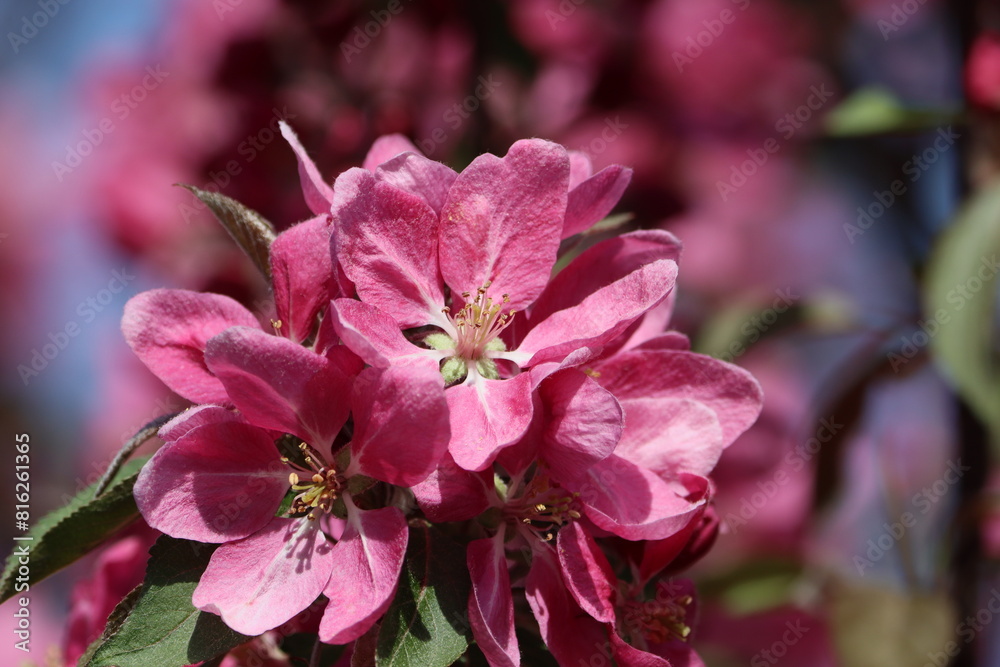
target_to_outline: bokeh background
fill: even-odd
[[[684,241],[675,318],[670,326],[691,336],[697,349],[747,367],[761,380],[767,400],[759,423],[726,452],[715,477],[719,536],[712,552],[691,571],[703,598],[694,643],[710,666],[1000,665],[1000,580],[994,558],[1000,557],[1000,471],[991,469],[1000,402],[996,328],[1000,206],[993,182],[1000,143],[1000,47],[988,29],[1000,27],[994,2],[915,0],[339,0],[333,3],[284,0],[6,0],[0,7],[0,335],[3,470],[13,465],[14,434],[30,433],[34,518],[97,479],[119,447],[147,421],[185,407],[132,357],[118,329],[123,305],[137,291],[163,286],[222,292],[254,305],[265,297],[259,278],[204,207],[174,182],[217,190],[254,208],[282,229],[307,217],[293,155],[276,131],[279,118],[291,123],[327,178],[359,163],[374,138],[395,131],[409,136],[427,155],[459,169],[484,150],[502,155],[515,139],[536,135],[588,153],[597,168],[616,163],[633,167],[635,178],[617,210],[625,227],[664,227]],[[123,595],[142,572],[128,565],[144,550],[141,534],[128,552],[86,561],[32,589],[34,663],[63,664],[101,626],[114,602],[92,592],[118,581]],[[0,661],[15,665],[26,658],[4,631]],[[3,515],[13,515],[13,471],[4,473]]]

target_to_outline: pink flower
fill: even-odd
[[[380,368],[440,369],[453,436],[448,450],[460,467],[481,471],[525,433],[532,419],[534,390],[544,378],[562,368],[577,366],[593,356],[670,293],[676,273],[676,242],[666,233],[646,232],[600,244],[577,259],[550,283],[549,279],[562,239],[586,229],[610,211],[628,180],[629,171],[614,166],[592,176],[589,161],[547,141],[517,141],[504,158],[483,154],[460,174],[423,157],[393,136],[377,141],[363,169],[352,169],[339,176],[333,188],[325,184],[301,147],[297,147],[306,196],[314,212],[333,210],[335,262],[361,299],[335,298],[329,315],[339,337],[367,363]],[[429,327],[416,334],[408,330]]]
[[[233,327],[207,341],[205,359],[208,368],[221,383],[241,413],[214,406],[201,406],[171,421],[159,434],[167,443],[144,468],[134,489],[137,502],[149,524],[174,537],[219,544],[192,598],[198,608],[220,614],[229,627],[247,634],[259,634],[289,620],[324,593],[331,603],[320,625],[320,638],[329,643],[346,643],[362,635],[391,603],[407,542],[407,523],[398,508],[363,509],[370,500],[361,496],[375,480],[409,486],[427,476],[443,453],[449,435],[445,419],[428,419],[424,413],[443,415],[434,375],[421,384],[413,375],[372,368],[362,371],[356,357],[338,345],[323,355],[249,327]],[[285,432],[300,440],[300,458],[281,457],[274,439]],[[354,438],[339,454],[331,447],[347,419],[349,410],[354,410]],[[342,536],[333,545],[322,529],[325,519],[334,515],[347,519]],[[424,436],[424,449],[410,448],[407,434],[419,426]],[[296,493],[287,516],[275,516],[290,488]]]
[[[587,366],[586,373],[573,369],[557,372],[541,383],[538,418],[526,439],[499,454],[498,462],[514,476],[498,497],[492,497],[485,480],[451,465],[442,466],[433,476],[413,490],[421,507],[430,514],[463,498],[472,512],[480,513],[484,504],[498,507],[504,522],[494,536],[471,542],[467,556],[473,585],[468,609],[473,632],[491,665],[518,665],[507,554],[511,550],[530,560],[527,595],[547,643],[562,665],[589,660],[595,647],[610,643],[608,650],[621,664],[647,664],[639,653],[649,650],[685,664],[700,664],[681,637],[663,633],[668,607],[681,629],[686,613],[675,604],[640,618],[639,626],[624,624],[623,618],[650,609],[634,601],[646,583],[670,566],[675,572],[705,552],[717,532],[718,518],[706,512],[710,486],[707,476],[724,450],[755,421],[763,398],[756,381],[740,368],[688,351],[685,337],[671,333],[645,340],[634,332],[623,350]],[[620,551],[628,558],[636,585],[624,592],[595,538],[608,535],[624,538]],[[608,634],[607,628],[616,628],[620,635]],[[581,609],[592,618],[582,621]]]
[[[970,101],[977,106],[994,111],[1000,110],[1000,34],[993,32],[985,32],[978,36],[973,45],[969,55],[965,74],[967,94]]]

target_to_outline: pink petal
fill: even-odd
[[[567,152],[570,162],[570,174],[568,186],[571,191],[593,175],[593,169],[592,162],[589,156],[583,151],[569,150]]]
[[[478,376],[471,381],[447,389],[446,393],[451,423],[451,442],[448,448],[458,465],[467,470],[482,470],[488,467],[501,449],[517,442],[528,428],[533,412],[530,377],[526,372],[505,380],[488,380]]]
[[[222,384],[206,367],[204,359],[205,345],[210,338],[232,326],[260,327],[257,319],[239,303],[225,296],[181,290],[156,289],[141,293],[129,300],[125,307],[122,328],[127,342],[142,362],[171,389],[181,396],[196,403],[228,403],[229,398]]]
[[[559,529],[557,540],[557,552],[563,576],[568,589],[580,607],[598,621],[612,624],[615,620],[615,609],[614,604],[617,580],[607,558],[595,541],[577,521]]]
[[[624,278],[652,262],[659,260],[678,260],[680,253],[680,244],[672,234],[658,230],[645,230],[627,234],[600,242],[585,251],[553,278],[530,312],[532,326],[548,318],[555,312],[573,307],[600,290]]]
[[[623,402],[638,399],[689,400],[703,405],[714,412],[722,429],[723,445],[727,446],[755,422],[760,412],[763,398],[759,383],[746,371],[738,367],[707,356],[679,350],[642,348],[617,354],[595,365],[595,370],[600,373],[599,382]]]
[[[553,375],[540,385],[540,392],[547,409],[546,427],[542,457],[556,480],[580,478],[590,466],[605,458],[614,451],[625,426],[623,411],[616,398],[593,379],[580,371],[570,369]]]
[[[415,153],[402,153],[375,168],[375,179],[388,183],[401,190],[418,196],[428,203],[435,213],[440,213],[450,189],[457,176],[456,172],[442,163],[431,160]]]
[[[671,292],[663,302],[651,309],[630,328],[623,336],[622,345],[617,349],[626,350],[642,346],[651,349],[658,347],[665,347],[671,349],[690,349],[690,344],[686,336],[678,332],[666,332],[667,327],[672,318],[677,294],[676,290]]]
[[[371,365],[384,368],[394,363],[402,363],[413,364],[424,363],[437,368],[442,354],[418,347],[404,337],[396,320],[376,307],[353,299],[337,299],[331,303],[329,316],[336,332],[346,346]]]
[[[520,657],[515,630],[512,591],[504,547],[503,531],[492,538],[478,539],[468,544],[467,551],[467,563],[472,583],[468,606],[469,621],[475,640],[487,659],[491,667],[519,667]]]
[[[631,180],[632,170],[618,165],[611,165],[581,183],[569,192],[567,208],[562,238],[567,238],[588,229],[607,216],[618,202]]]
[[[222,545],[215,551],[192,596],[192,603],[199,609],[221,615],[227,626],[243,634],[258,635],[283,624],[305,609],[317,599],[328,583],[334,562],[331,546],[315,521],[275,517],[266,526],[247,538]]]
[[[449,454],[445,452],[437,468],[424,480],[411,488],[420,508],[432,522],[439,523],[472,519],[490,507],[490,495],[494,495],[493,490],[494,481],[491,470],[475,473],[460,468]]]
[[[313,213],[319,216],[330,213],[334,197],[332,187],[325,182],[315,164],[309,156],[293,130],[283,121],[279,121],[282,135],[292,148],[298,161],[299,174],[304,197],[308,206]]]
[[[597,621],[582,611],[568,590],[562,577],[556,556],[549,547],[537,546],[534,551],[531,567],[526,580],[525,593],[530,606],[539,625],[542,637],[558,663],[562,665],[576,665],[610,664],[610,632],[608,626]]]
[[[428,204],[419,197],[377,180],[372,174],[360,169],[351,169],[337,178],[336,189],[339,205],[337,221],[337,256],[346,275],[353,283],[362,301],[375,305],[398,321],[401,329],[447,321],[441,311],[444,306],[441,275],[435,259],[438,252],[438,217]]]
[[[612,654],[616,664],[622,667],[682,667],[680,665],[648,652],[636,648],[628,644],[616,634],[612,632],[611,641]]]
[[[444,279],[456,294],[465,291],[472,292],[492,280],[490,295],[497,299],[503,294],[510,294],[509,309],[523,309],[537,298],[548,281],[560,240],[567,199],[569,164],[565,149],[553,143],[534,139],[515,142],[503,159],[490,154],[479,155],[456,179],[441,214],[440,263]]]
[[[333,268],[330,247],[331,228],[328,215],[323,215],[298,224],[278,235],[271,245],[270,254],[273,282],[273,290],[278,320],[283,324],[277,332],[295,342],[300,343],[310,337],[316,328],[318,316],[328,305],[332,295],[332,274]]]
[[[420,365],[395,365],[386,369],[368,368],[357,377],[352,395],[354,423],[354,437],[351,444],[353,455],[351,469],[391,484],[408,487],[420,482],[433,472],[447,450],[450,434],[448,419],[448,406],[444,394],[443,379],[437,368]]]
[[[615,454],[665,477],[674,478],[683,472],[706,476],[714,469],[724,449],[723,432],[715,412],[702,403],[690,399],[648,398],[644,397],[621,401],[625,411],[626,427]]]
[[[640,552],[638,573],[641,581],[646,582],[670,566],[670,571],[677,572],[689,566],[701,558],[714,543],[718,535],[719,519],[712,506],[706,506],[705,511],[680,532],[663,540],[641,542],[642,547]]]
[[[244,327],[233,327],[209,341],[206,357],[209,367],[223,381],[236,405],[251,423],[262,427],[291,433],[317,447],[329,446],[348,418],[351,377],[344,374],[344,367],[289,340]]]
[[[289,487],[287,466],[283,465],[274,442],[265,431],[248,424],[226,419],[219,423],[202,425],[163,447],[144,466],[133,489],[138,508],[149,525],[173,537],[213,543],[230,541],[249,536],[269,522]]]
[[[658,260],[643,267],[588,296],[579,305],[556,312],[532,328],[518,348],[519,353],[533,355],[527,364],[531,366],[562,359],[575,352],[588,351],[592,355],[597,354],[605,343],[612,340],[633,322],[664,299],[673,287],[678,265],[672,260]]]
[[[563,483],[567,490],[578,493],[587,516],[597,527],[629,540],[656,540],[666,538],[682,530],[698,515],[708,493],[707,480],[702,480],[702,486],[691,491],[665,481],[653,473],[613,454],[589,469],[585,478]]]
[[[687,336],[679,332],[673,331],[668,331],[659,335],[639,341],[639,335],[636,336],[635,342],[638,342],[634,349],[641,350],[671,350],[690,351],[690,341]],[[630,345],[626,344],[624,350],[630,349]]]
[[[348,524],[342,537],[333,548],[334,567],[324,594],[331,600],[319,626],[319,636],[324,643],[344,644],[360,637],[382,616],[394,597],[408,542],[407,522],[401,511],[394,507],[365,511],[356,508],[349,504]]]
[[[243,423],[247,423],[240,415],[232,410],[218,406],[210,405],[200,405],[184,411],[172,419],[159,430],[157,435],[162,441],[169,442],[177,440],[189,432],[206,425],[229,421]]]
[[[408,139],[400,134],[382,135],[374,141],[363,162],[363,168],[369,171],[374,171],[380,165],[402,153],[411,152],[421,156],[419,149]]]

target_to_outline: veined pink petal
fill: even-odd
[[[662,397],[625,398],[622,403],[625,413],[626,426],[615,454],[665,477],[674,478],[683,472],[706,476],[714,469],[724,449],[723,431],[715,412],[703,403],[690,399],[673,399]]]
[[[655,474],[614,454],[591,467],[584,478],[562,483],[568,491],[579,493],[587,517],[598,527],[628,540],[656,540],[668,537],[684,529],[698,514],[708,493],[708,482],[702,478],[700,487],[685,490],[679,484],[666,482]]]
[[[329,315],[334,328],[344,344],[369,364],[376,367],[385,368],[394,363],[423,364],[437,368],[439,360],[443,357],[442,353],[417,347],[403,336],[397,321],[374,306],[354,299],[337,299],[331,303]]]
[[[617,579],[607,558],[595,541],[578,522],[573,522],[559,530],[556,548],[564,580],[570,592],[580,607],[598,621],[609,623],[615,623],[615,609],[614,605]]]
[[[458,465],[467,470],[482,470],[489,466],[496,457],[498,451],[518,441],[528,428],[533,413],[531,378],[526,372],[505,380],[488,380],[477,376],[470,382],[451,387],[445,391],[451,422],[451,442],[448,448]]]
[[[202,425],[158,450],[141,471],[133,490],[138,507],[149,525],[173,537],[213,543],[230,541],[248,536],[268,523],[288,489],[288,468],[282,464],[274,442],[265,431],[249,424],[228,420],[219,423]]]
[[[503,532],[499,532],[495,537],[475,540],[467,546],[467,563],[472,583],[468,606],[469,621],[475,640],[489,662],[490,667],[518,667],[521,663],[515,631],[513,602],[510,580],[504,547]]]
[[[617,633],[612,632],[611,641],[612,654],[616,664],[622,667],[682,667],[681,665],[665,659],[661,657],[634,647],[625,642]],[[691,663],[683,667],[695,667]]]
[[[296,225],[278,235],[272,243],[270,249],[274,296],[278,320],[282,323],[279,333],[297,343],[304,341],[312,334],[317,325],[317,317],[321,310],[327,307],[332,296],[333,266],[329,247],[331,231],[328,215],[321,215]]]
[[[380,165],[402,153],[409,152],[422,155],[418,148],[408,139],[400,134],[381,135],[374,141],[363,162],[363,168],[373,172]]]
[[[418,196],[428,203],[435,213],[440,214],[448,193],[457,175],[455,171],[443,164],[411,152],[407,152],[396,156],[375,168],[375,178],[390,184],[401,190]]]
[[[316,166],[302,145],[297,136],[287,123],[280,121],[279,123],[282,135],[292,148],[296,155],[298,162],[299,175],[305,200],[311,211],[318,216],[330,213],[333,201],[333,189],[325,182]]]
[[[258,635],[283,624],[313,603],[323,591],[329,581],[334,564],[332,548],[315,521],[275,517],[263,528],[247,538],[222,545],[215,551],[192,596],[192,603],[199,609],[221,615],[227,626],[246,635]]]
[[[437,523],[468,520],[477,516],[490,506],[490,499],[488,494],[492,492],[494,481],[491,471],[471,472],[460,468],[446,451],[437,468],[424,480],[411,488],[420,508],[431,521]]]
[[[632,170],[618,165],[612,165],[585,180],[569,192],[567,210],[561,238],[567,238],[588,229],[608,215],[618,202],[631,180]]]
[[[436,260],[438,253],[438,216],[423,199],[384,182],[378,182],[373,174],[361,169],[351,169],[339,176],[335,185],[338,200],[337,235],[338,260],[362,300],[378,307],[398,321],[400,329],[445,322],[442,281]]]
[[[673,288],[678,266],[673,260],[659,260],[646,265],[585,298],[579,305],[557,311],[533,327],[516,352],[533,355],[527,365],[532,366],[552,361],[558,361],[570,354],[585,348],[597,353],[603,344],[613,339],[649,309],[661,302]]]
[[[441,214],[440,263],[445,282],[458,294],[464,291],[473,291],[492,280],[490,295],[497,299],[503,294],[510,294],[509,309],[523,309],[537,298],[547,283],[560,241],[568,194],[569,162],[565,149],[553,143],[534,139],[515,142],[503,159],[490,154],[479,155],[455,180]]]
[[[531,567],[526,580],[525,593],[547,646],[560,665],[573,665],[610,664],[610,636],[613,632],[607,624],[600,623],[581,610],[569,592],[561,574],[557,558],[550,547],[535,546]]]
[[[659,260],[678,260],[680,253],[680,243],[672,234],[658,230],[643,230],[612,238],[596,244],[582,253],[552,279],[533,307],[531,313],[532,327],[558,311],[574,307],[588,297],[633,273],[649,263]]]
[[[352,395],[354,434],[351,444],[353,455],[351,470],[396,485],[408,487],[420,482],[433,472],[447,450],[450,434],[443,379],[437,368],[417,365],[398,364],[385,369],[370,367],[357,376]]]
[[[611,454],[615,450],[625,426],[623,411],[615,397],[587,375],[574,369],[557,372],[540,384],[540,392],[547,411],[544,447],[541,455],[556,480],[575,479],[584,475],[587,468]]]
[[[225,296],[181,290],[158,289],[139,293],[125,305],[122,328],[127,342],[142,362],[171,389],[183,397],[197,403],[228,403],[229,398],[222,384],[205,366],[204,352],[207,341],[217,334],[232,326],[260,327],[257,319],[239,303]]]
[[[206,357],[209,367],[224,383],[233,401],[250,422],[262,427],[291,433],[317,447],[329,446],[346,421],[350,410],[349,397],[351,378],[343,373],[344,367],[289,340],[244,327],[233,327],[209,341]]]
[[[165,424],[158,432],[158,437],[166,442],[177,440],[189,432],[206,425],[228,421],[246,423],[244,419],[237,412],[223,407],[212,405],[200,405],[184,411]]]
[[[359,510],[349,503],[348,508],[348,524],[342,537],[333,548],[334,565],[325,593],[330,601],[319,626],[319,637],[325,643],[344,644],[360,637],[377,621],[389,606],[395,593],[408,542],[408,531],[406,519],[398,509],[393,507],[369,511]]]
[[[727,446],[755,422],[760,412],[763,399],[759,383],[746,371],[736,366],[702,355],[680,350],[642,348],[616,354],[594,366],[600,374],[599,382],[623,402],[638,399],[688,399],[706,406],[716,414],[723,433],[723,445]]]

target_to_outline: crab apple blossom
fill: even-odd
[[[576,366],[599,354],[604,346],[669,296],[675,282],[678,245],[667,233],[646,232],[628,240],[603,243],[566,267],[564,279],[549,282],[562,239],[585,229],[613,206],[629,173],[618,166],[592,175],[561,146],[537,139],[516,142],[504,157],[482,154],[459,174],[410,150],[368,169],[352,169],[340,175],[331,187],[318,180],[318,172],[289,129],[285,129],[298,155],[305,196],[314,212],[330,210],[336,222],[331,236],[334,261],[357,295],[333,300],[329,317],[342,342],[374,367],[439,368],[452,432],[449,450],[457,465],[469,470],[485,470],[503,448],[513,445],[525,434],[532,417],[533,394],[542,380],[559,369]],[[387,156],[387,141],[377,148]]]
[[[482,154],[460,173],[425,157],[407,140],[394,134],[376,141],[363,164],[326,183],[289,126],[281,129],[297,157],[304,198],[315,217],[292,227],[265,244],[274,306],[269,322],[222,295],[155,289],[129,301],[122,327],[135,354],[173,390],[198,405],[168,422],[158,433],[165,444],[144,466],[133,488],[138,508],[150,526],[172,537],[215,545],[191,601],[242,634],[263,635],[289,621],[319,600],[327,606],[314,632],[321,643],[350,644],[359,660],[407,637],[390,636],[393,613],[431,613],[405,600],[417,569],[420,596],[462,590],[449,618],[416,620],[438,630],[458,617],[492,667],[521,665],[517,625],[533,613],[542,638],[559,664],[577,664],[599,653],[621,665],[701,665],[690,644],[696,606],[691,585],[668,579],[706,552],[718,530],[709,475],[723,451],[758,418],[762,397],[756,380],[735,366],[691,352],[683,334],[664,332],[672,312],[680,243],[666,231],[636,231],[566,249],[613,208],[629,180],[630,170],[611,166],[595,174],[587,157],[541,139],[517,141],[503,157]],[[449,583],[434,591],[429,563],[410,562],[410,528],[425,529],[424,558],[442,536],[465,551],[465,562],[447,563]]]

